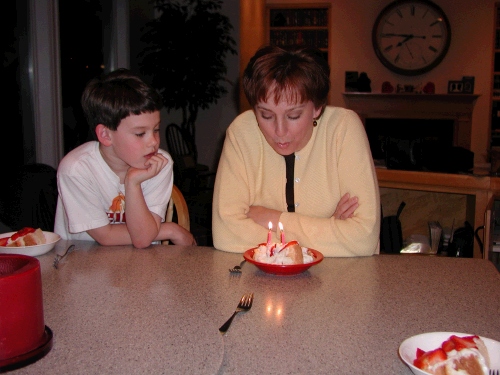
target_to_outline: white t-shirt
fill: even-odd
[[[107,225],[109,223],[124,223],[126,218],[124,204],[125,186],[120,184],[119,177],[115,174],[104,160],[99,150],[99,141],[90,141],[73,150],[64,157],[58,167],[57,178],[59,195],[57,206],[54,231],[64,239],[85,240],[93,240],[86,231]],[[161,170],[159,174],[141,184],[142,189],[146,203],[150,211],[164,218],[168,203],[171,195],[173,182],[173,162],[171,157],[165,150],[157,151],[168,159],[167,165]]]

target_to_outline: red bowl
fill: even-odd
[[[314,260],[312,262],[304,264],[282,265],[270,264],[258,262],[253,259],[254,252],[256,248],[253,248],[245,251],[243,255],[246,261],[255,265],[261,270],[266,273],[278,275],[294,275],[299,274],[305,271],[311,267],[321,262],[324,258],[323,254],[318,251],[313,249],[308,249],[312,254]]]

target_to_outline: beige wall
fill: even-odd
[[[475,154],[475,162],[487,161],[489,144],[490,108],[492,58],[494,21],[494,0],[433,0],[447,14],[452,30],[452,38],[449,50],[442,63],[430,72],[416,77],[408,77],[392,73],[379,62],[372,47],[371,34],[374,22],[379,12],[392,0],[369,0],[361,1],[345,0],[319,1],[309,1],[316,4],[330,3],[332,8],[331,31],[331,48],[330,63],[332,70],[332,84],[331,101],[333,105],[345,106],[342,94],[344,90],[344,71],[366,72],[371,80],[372,92],[380,92],[382,83],[387,80],[394,86],[399,83],[416,85],[420,84],[424,85],[430,81],[435,83],[436,93],[447,93],[447,85],[449,80],[461,80],[463,76],[475,76],[474,94],[481,94],[476,103],[473,115],[472,150]],[[308,1],[282,0],[267,0],[266,4],[285,3],[305,3]]]

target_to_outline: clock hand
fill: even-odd
[[[389,33],[385,33],[387,34],[382,34],[381,37],[395,37],[393,36],[400,37],[408,37],[412,34],[399,34]]]
[[[409,47],[408,44],[405,44],[406,48],[407,48],[410,55],[413,60],[413,56]]]
[[[396,47],[400,47],[401,46],[409,40],[415,37],[411,34],[407,36],[404,39],[396,45]]]

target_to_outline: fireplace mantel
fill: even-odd
[[[472,114],[475,103],[479,95],[475,94],[429,94],[395,93],[388,94],[384,93],[373,93],[347,92],[343,94],[347,108],[354,110],[360,117],[363,122],[368,118],[425,119],[450,119],[454,120],[454,145],[463,147],[467,149],[471,149]]]

